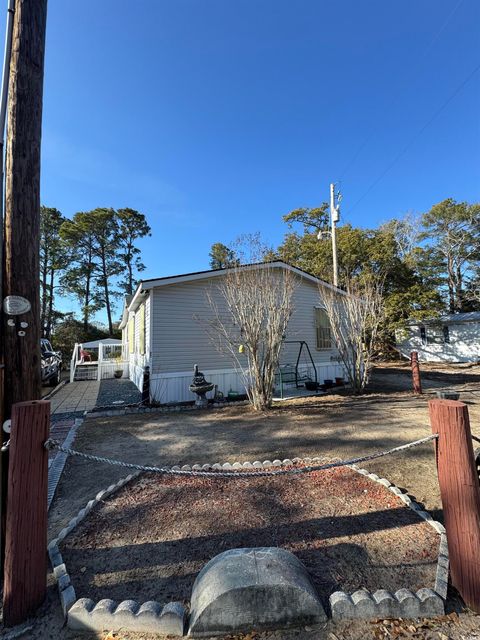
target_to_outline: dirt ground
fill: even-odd
[[[184,464],[244,461],[314,456],[347,458],[392,447],[430,434],[427,400],[439,389],[457,389],[469,407],[473,433],[480,437],[480,367],[425,367],[423,377],[424,395],[416,398],[409,392],[411,384],[408,369],[402,365],[389,365],[376,370],[368,395],[353,398],[345,392],[279,404],[268,413],[260,415],[243,406],[209,411],[161,414],[143,414],[130,416],[89,419],[81,426],[74,448],[90,453],[143,464]],[[126,474],[124,469],[70,457],[50,512],[50,538],[98,492]],[[369,462],[366,468],[385,477],[410,493],[438,519],[442,518],[432,445],[430,443],[403,453]],[[330,622],[322,628],[313,630],[281,631],[269,634],[252,634],[251,638],[287,639],[300,637],[355,640],[396,636],[381,631],[382,621],[377,624],[350,622],[334,625]],[[463,612],[460,616],[436,621],[433,629],[429,621],[415,631],[408,631],[401,637],[434,638],[480,638],[480,618]],[[25,636],[34,640],[54,638],[67,639],[93,637],[79,635],[64,629],[55,589],[52,584],[47,603],[35,622],[34,629]],[[121,633],[118,638],[134,638]],[[449,606],[457,606],[453,599]]]
[[[87,419],[80,429],[75,446],[84,452],[142,464],[185,464],[245,461],[311,456],[348,458],[399,445],[429,435],[428,400],[434,396],[436,390],[454,388],[460,391],[462,400],[468,404],[473,433],[480,434],[480,366],[474,369],[455,369],[453,374],[437,372],[423,375],[424,395],[416,397],[410,393],[411,383],[408,368],[390,365],[377,370],[373,376],[368,395],[351,397],[346,390],[315,398],[298,399],[276,404],[272,410],[261,415],[244,406],[205,411],[161,414],[157,413]],[[70,457],[49,515],[51,538],[99,491],[125,475],[125,469]],[[441,508],[431,443],[403,453],[370,462],[368,468],[410,492],[434,514]],[[448,379],[453,376],[461,379],[453,385]]]
[[[417,589],[434,586],[439,542],[439,535],[414,512],[383,486],[347,468],[301,475],[237,480],[148,476],[137,479],[94,511],[61,546],[62,556],[75,580],[77,596],[99,600],[108,597],[118,601],[130,598],[140,602],[181,600],[188,606],[195,576],[210,559],[225,549],[248,547],[278,546],[294,553],[305,565],[320,596],[326,605],[330,594],[340,589],[350,592],[365,588],[373,591],[381,587],[393,592],[400,588]]]

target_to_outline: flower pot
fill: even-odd
[[[325,378],[324,383],[325,388],[332,388],[333,386],[333,380],[331,379],[326,379]]]
[[[343,386],[344,384],[344,378],[342,377],[336,377],[335,380],[335,385],[338,386]]]
[[[117,380],[118,379],[122,378],[123,374],[123,370],[118,370],[114,371],[114,376]]]

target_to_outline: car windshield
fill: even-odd
[[[49,342],[48,341],[43,339],[42,341],[41,339],[41,349],[42,353],[49,352],[53,351],[52,350],[52,348]]]

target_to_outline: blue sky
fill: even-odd
[[[137,208],[146,214],[154,234],[141,243],[147,278],[208,268],[208,252],[213,241],[228,243],[239,234],[260,231],[267,242],[278,244],[287,229],[280,217],[295,207],[316,205],[328,198],[329,182],[342,179],[343,220],[368,227],[410,210],[423,211],[446,197],[478,202],[480,181],[480,72],[469,76],[480,63],[480,3],[476,0],[409,0],[402,2],[343,0],[332,2],[317,0],[82,0],[49,0],[44,100],[42,183],[42,204],[59,208],[66,215],[100,206]],[[400,159],[372,186],[400,153]]]

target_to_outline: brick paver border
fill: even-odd
[[[61,476],[63,472],[68,455],[68,454],[59,450],[49,465],[48,474],[48,504],[47,509],[50,509],[51,504]],[[74,420],[74,424],[70,429],[67,436],[62,444],[65,447],[71,447],[73,444],[78,430],[83,421],[84,420],[78,418]]]

